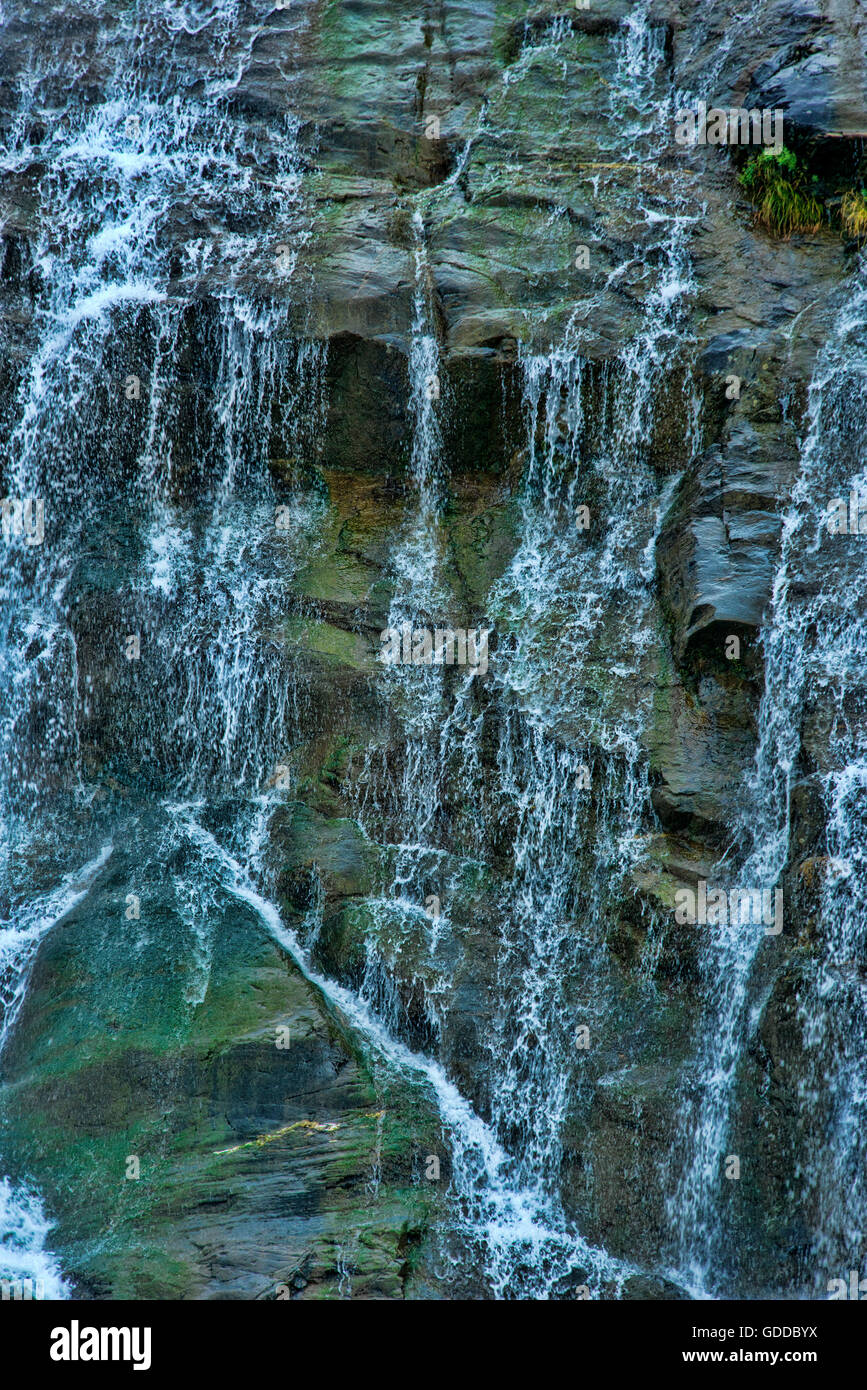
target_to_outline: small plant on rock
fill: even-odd
[[[844,232],[850,236],[860,239],[867,237],[867,193],[863,190],[850,190],[845,193],[842,199],[840,210],[841,221]]]
[[[774,235],[788,238],[794,232],[817,232],[823,223],[822,203],[806,189],[805,175],[792,151],[783,146],[779,152],[766,150],[750,159],[739,176],[739,182],[756,205],[756,219]]]

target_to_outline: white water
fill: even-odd
[[[515,1184],[512,1161],[489,1126],[481,1120],[436,1060],[413,1051],[399,1041],[363,997],[317,972],[299,936],[285,925],[276,906],[257,889],[250,874],[264,875],[263,856],[272,805],[263,797],[252,821],[245,855],[249,868],[227,851],[196,819],[196,805],[167,806],[168,813],[181,817],[186,832],[205,860],[213,861],[220,869],[224,889],[253,909],[272,938],[285,950],[304,975],[366,1041],[375,1055],[400,1072],[408,1073],[431,1090],[450,1139],[459,1203],[457,1240],[482,1241],[494,1257],[513,1256],[517,1248],[539,1269],[563,1254],[564,1233],[551,1230],[547,1195],[541,1190]],[[591,1247],[576,1234],[568,1240],[570,1260],[593,1271],[587,1285],[597,1292],[603,1280],[615,1291],[632,1270],[628,1264]]]
[[[111,856],[113,846],[106,844],[94,859],[44,897],[21,904],[7,921],[0,922],[0,1067],[3,1048],[23,1001],[29,970],[40,941],[50,931],[61,924],[87,897],[93,884]],[[12,1184],[7,1178],[0,1178],[0,1282],[9,1281],[12,1288],[11,1297],[40,1296],[51,1299],[67,1297],[68,1291],[57,1261],[45,1246],[52,1223],[46,1217],[37,1194],[25,1186]],[[29,1292],[25,1292],[27,1279],[31,1281]]]
[[[648,713],[644,668],[657,639],[652,599],[653,545],[673,482],[662,493],[646,455],[658,395],[685,340],[684,306],[692,287],[685,240],[696,210],[667,203],[658,193],[648,196],[644,214],[658,272],[645,302],[640,331],[604,380],[605,418],[586,421],[584,400],[599,392],[582,350],[582,324],[592,306],[580,301],[562,341],[542,351],[521,350],[528,453],[517,554],[488,601],[499,644],[487,676],[500,712],[495,771],[482,778],[484,722],[469,678],[448,691],[439,672],[411,669],[401,677],[407,688],[405,775],[396,787],[370,756],[363,772],[359,815],[374,840],[393,824],[400,828],[395,877],[387,896],[368,902],[376,928],[376,971],[370,965],[361,992],[396,1028],[403,1022],[399,999],[382,982],[410,970],[414,987],[421,987],[433,1037],[444,1040],[454,945],[467,930],[449,919],[447,906],[432,924],[422,908],[430,891],[447,898],[456,886],[439,860],[452,778],[466,803],[482,808],[481,824],[514,823],[509,846],[511,869],[496,900],[497,1008],[486,1045],[491,1129],[505,1158],[487,1181],[497,1187],[507,1173],[512,1202],[535,1211],[532,1236],[517,1221],[474,1230],[485,1278],[496,1297],[554,1297],[579,1275],[599,1290],[610,1276],[610,1257],[588,1250],[561,1202],[562,1131],[571,1107],[581,1103],[581,1068],[573,1043],[577,1023],[603,1031],[612,1000],[605,944],[612,903],[639,854],[648,823],[649,791],[641,737]],[[440,446],[422,384],[437,369],[434,337],[417,291],[411,367],[416,424],[413,460],[420,497],[416,525],[395,564],[411,606],[393,606],[388,622],[452,619],[438,563],[436,508],[425,505]],[[654,160],[669,97],[659,79],[661,38],[640,14],[623,35],[612,110],[634,112],[628,153],[639,164]],[[507,76],[507,88],[540,55],[575,41],[563,22],[529,45]],[[475,1210],[477,1179],[459,1162],[454,1187],[459,1213]],[[576,532],[574,514],[585,497],[593,497],[597,526],[589,536]],[[465,1242],[446,1242],[456,1275],[468,1259]],[[416,216],[416,284],[423,282],[422,223]],[[623,659],[613,674],[607,667],[613,627]],[[453,879],[472,864],[472,835]],[[695,409],[687,396],[684,414],[695,423]]]
[[[296,119],[240,127],[230,114],[235,86],[272,8],[245,14],[232,1],[219,5],[134,4],[113,17],[99,4],[79,7],[100,24],[88,54],[65,39],[63,16],[17,29],[24,37],[6,54],[21,102],[0,154],[5,184],[26,186],[40,212],[32,252],[32,350],[20,378],[2,458],[7,495],[45,499],[45,544],[8,541],[0,583],[1,804],[4,847],[0,891],[11,912],[0,928],[0,984],[4,1034],[18,1014],[31,962],[42,937],[80,902],[109,852],[74,872],[76,831],[96,804],[82,755],[81,728],[114,717],[80,675],[74,607],[80,567],[104,539],[138,523],[147,551],[123,611],[105,617],[118,630],[107,659],[122,666],[125,633],[139,632],[145,676],[130,688],[131,717],[116,756],[193,785],[259,783],[273,775],[278,734],[290,718],[293,693],[263,627],[290,574],[293,545],[309,540],[311,508],[295,508],[290,535],[275,533],[266,420],[274,417],[286,451],[318,416],[322,354],[294,341],[287,327],[287,286],[310,227],[303,210]],[[46,1297],[61,1297],[66,1288],[45,1243],[51,1228],[35,1191],[0,1179],[0,1274],[41,1279]],[[206,887],[180,885],[177,910],[189,927],[193,960],[189,1000],[203,997],[209,968]],[[192,430],[180,423],[179,357],[192,350],[188,313],[211,290],[198,327],[205,406]],[[179,482],[191,468],[210,483],[212,505],[194,512],[174,502]],[[41,858],[58,887],[33,893],[28,863]],[[253,303],[243,288],[251,276],[273,287],[274,301]],[[253,507],[236,496],[252,476],[258,488]],[[291,43],[299,31],[297,15],[280,19]],[[16,24],[15,6],[4,5],[2,23]],[[82,83],[97,89],[82,101]],[[184,208],[196,213],[184,228]]]
[[[831,499],[867,491],[867,291],[862,264],[848,287],[810,385],[806,433],[800,447],[800,466],[783,519],[781,554],[763,634],[765,675],[755,767],[747,785],[735,841],[748,847],[737,873],[723,864],[718,879],[773,889],[779,885],[792,853],[792,796],[807,777],[803,740],[829,739],[814,775],[828,825],[826,848],[819,862],[821,939],[806,968],[809,983],[798,1001],[806,1048],[813,1053],[813,1079],[801,1087],[801,1124],[810,1137],[790,1180],[814,1232],[807,1277],[819,1298],[827,1292],[827,1280],[864,1266],[867,1253],[862,1141],[867,1114],[867,1073],[864,1066],[867,1008],[863,969],[866,915],[864,802],[867,762],[863,715],[867,668],[867,550],[862,537],[834,537],[826,531]],[[786,938],[766,938],[762,927],[728,924],[709,933],[702,969],[705,1012],[695,1069],[697,1093],[683,1105],[682,1126],[693,1142],[669,1208],[679,1246],[676,1264],[696,1297],[724,1296],[734,1286],[722,1195],[724,1158],[730,1150],[740,1070],[766,1001],[756,973],[761,960],[786,951]],[[792,933],[790,905],[783,912]]]
[[[566,1213],[560,1190],[565,1127],[589,1098],[572,1039],[580,1022],[603,1034],[618,994],[605,943],[614,907],[651,827],[646,751],[650,663],[659,638],[652,589],[655,538],[675,479],[663,487],[647,455],[661,393],[689,344],[685,313],[694,287],[686,247],[698,210],[660,181],[657,162],[671,107],[661,36],[638,6],[618,39],[619,64],[611,98],[612,156],[634,162],[639,233],[605,288],[617,288],[641,260],[651,267],[634,334],[604,372],[587,361],[585,326],[597,305],[584,298],[555,341],[523,343],[520,357],[527,446],[516,554],[488,600],[499,638],[486,687],[499,715],[493,738],[472,675],[433,668],[383,671],[383,686],[402,723],[403,771],[388,788],[374,748],[357,785],[359,821],[391,854],[388,888],[365,903],[373,920],[363,981],[354,992],[314,967],[318,913],[296,934],[280,919],[264,863],[273,799],[259,798],[307,711],[272,622],[303,559],[315,553],[319,505],[295,500],[288,535],[274,531],[267,420],[277,397],[281,443],[320,423],[322,356],[292,339],[283,302],[308,231],[297,120],[240,150],[227,105],[264,15],[243,28],[237,7],[134,6],[103,101],[63,112],[36,146],[28,133],[41,108],[35,58],[2,168],[13,180],[43,161],[33,354],[22,380],[9,448],[8,491],[49,496],[49,544],[38,553],[12,545],[3,578],[3,816],[10,848],[3,891],[17,903],[27,854],[52,839],[66,812],[91,798],[80,730],[109,712],[78,682],[78,636],[69,605],[95,528],[136,530],[122,627],[160,636],[151,676],[128,696],[134,709],[116,749],[121,779],[136,765],[176,798],[162,805],[199,856],[199,873],[173,875],[177,915],[187,930],[188,1007],[204,1000],[210,972],[210,916],[221,893],[243,903],[385,1067],[425,1088],[441,1114],[452,1152],[452,1227],[442,1240],[447,1289],[471,1271],[493,1297],[554,1297],[580,1279],[594,1296],[617,1296],[636,1267],[587,1242]],[[802,547],[806,504],[829,478],[831,446],[864,383],[863,298],[855,299],[814,382],[804,470],[787,524],[768,642],[769,676],[748,824],[755,843],[749,874],[773,885],[788,854],[788,807],[808,678],[825,682],[832,711],[832,763],[822,771],[835,869],[823,891],[832,933],[817,969],[804,1037],[824,1066],[832,1053],[835,1102],[825,1147],[805,1160],[819,1215],[817,1259],[860,1258],[864,1201],[859,1142],[866,1112],[862,976],[850,966],[864,921],[862,808],[867,762],[847,683],[863,679],[864,633],[845,610],[807,609],[790,599],[789,569]],[[441,359],[424,193],[412,210],[413,321],[408,327],[411,498],[393,557],[389,625],[472,625],[455,605],[444,556]],[[715,1290],[713,1263],[723,1234],[713,1216],[738,1064],[754,1020],[747,1005],[757,939],[720,935],[704,962],[709,1002],[697,1106],[684,1115],[696,1134],[670,1212],[678,1238],[676,1273],[699,1297]],[[489,907],[497,949],[487,1092],[477,1110],[457,1084],[445,1048],[455,949],[464,926],[451,915],[448,893],[484,865],[490,826],[508,827],[508,864]],[[0,929],[0,970],[8,1026],[18,1011],[38,941],[85,897],[109,851],[73,873],[73,847],[63,840],[49,866],[57,884]],[[37,1194],[0,1178],[0,1276],[43,1279],[48,1297],[66,1292]],[[207,401],[187,454],[176,363],[190,350],[186,311],[209,293],[200,366]],[[137,369],[136,334],[147,340],[138,435],[126,461],[116,458],[103,419],[126,406],[121,383]],[[541,54],[557,59],[575,39],[564,19],[526,47],[503,81],[506,98]],[[231,850],[200,822],[201,800],[238,794],[235,836],[251,821],[246,843]],[[429,1050],[412,1045],[400,988],[404,961],[423,997]],[[180,90],[150,86],[146,57],[154,44],[170,45]],[[450,782],[481,812],[451,832]],[[56,69],[73,90],[82,60],[56,49]],[[184,201],[201,211],[201,225],[176,234],[175,211]],[[274,299],[254,303],[245,287],[272,275]],[[177,500],[191,466],[203,488],[194,504]],[[204,92],[195,91],[203,58],[185,47],[193,36],[206,45]],[[587,500],[594,518],[589,533],[576,531],[574,513]],[[697,441],[697,411],[688,396],[680,403]],[[90,410],[97,377],[115,391]],[[423,910],[431,891],[443,894],[439,916]],[[447,187],[469,168],[471,140]]]
[[[753,861],[769,882],[778,877],[792,853],[791,798],[812,764],[827,825],[826,844],[819,847],[819,938],[806,966],[807,983],[799,1002],[804,1039],[813,1074],[802,1090],[809,1136],[799,1172],[814,1234],[809,1258],[816,1297],[826,1296],[828,1280],[867,1269],[867,1187],[864,1174],[864,1134],[867,1121],[867,987],[864,982],[867,941],[867,724],[867,548],[864,535],[832,535],[826,527],[832,500],[867,497],[867,268],[862,261],[844,290],[829,339],[818,360],[809,392],[806,434],[801,447],[801,465],[784,518],[780,561],[765,636],[767,683],[760,717],[760,744],[751,789],[758,826]]]
[[[52,1224],[47,1220],[38,1197],[23,1187],[15,1187],[6,1179],[0,1179],[0,1298],[64,1300],[70,1294],[56,1259],[45,1247]]]

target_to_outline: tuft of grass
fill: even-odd
[[[815,233],[820,230],[822,223],[822,206],[816,198],[783,179],[771,184],[758,206],[758,219],[775,235],[787,238],[795,232]]]
[[[774,235],[787,238],[795,232],[816,232],[821,228],[823,217],[822,204],[805,188],[805,177],[793,152],[782,146],[781,151],[766,150],[750,159],[739,176],[739,182],[756,205],[756,219]]]
[[[867,236],[867,195],[864,190],[857,191],[849,190],[843,196],[840,209],[841,224],[845,233],[852,237],[863,239]]]

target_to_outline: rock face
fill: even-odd
[[[713,994],[715,970],[741,980],[702,927],[675,918],[676,894],[757,870],[760,811],[747,805],[770,720],[766,662],[782,535],[857,248],[832,228],[780,241],[756,224],[729,151],[674,142],[677,102],[782,107],[791,144],[829,206],[865,177],[864,15],[856,4],[777,4],[733,18],[725,5],[591,0],[591,8],[301,1],[286,7],[205,5],[195,27],[95,6],[10,12],[0,94],[8,170],[1,193],[4,488],[46,493],[47,552],[16,558],[15,613],[51,615],[20,650],[39,676],[10,734],[13,848],[3,892],[9,913],[112,844],[88,891],[10,967],[1,992],[12,1022],[0,1059],[2,1171],[41,1193],[64,1277],[85,1298],[578,1297],[819,1295],[837,1267],[810,1265],[829,1196],[797,1176],[815,1161],[827,1115],[803,1094],[814,1064],[802,1014],[822,951],[829,737],[806,699],[781,865],[786,925],[756,951],[737,997]],[[490,673],[382,666],[381,632],[401,627],[492,628]],[[536,1264],[517,1234],[524,1199],[550,1225]],[[710,1080],[715,1017],[731,1080],[723,1096]],[[740,1181],[719,1181],[722,1162],[739,1157]]]
[[[342,1020],[324,1009],[319,992],[300,977],[277,944],[264,938],[252,911],[216,911],[207,925],[213,937],[206,980],[178,973],[177,916],[166,894],[150,904],[148,936],[117,918],[128,866],[114,862],[86,906],[56,926],[39,954],[12,1040],[4,1055],[4,1080],[13,1117],[7,1138],[21,1165],[46,1175],[43,1192],[63,1231],[64,1263],[74,1273],[79,1294],[99,1298],[313,1298],[335,1296],[351,1267],[354,1297],[400,1297],[430,1206],[417,1182],[415,1144],[438,1141],[429,1116],[412,1104],[402,1117],[393,1091],[387,1101]],[[141,839],[125,851],[136,859],[144,851]]]
[[[774,4],[762,11],[762,25],[757,25],[757,12],[749,7],[735,16],[720,4],[676,6],[667,11],[673,25],[675,61],[691,88],[711,69],[719,84],[714,98],[731,95],[736,105],[782,108],[789,122],[810,135],[849,139],[863,137],[867,95],[863,9],[847,0],[829,6],[808,2],[800,4]]]

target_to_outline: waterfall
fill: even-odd
[[[834,500],[867,492],[867,351],[867,292],[862,265],[848,286],[810,384],[805,435],[800,446],[800,466],[783,519],[781,553],[764,630],[765,686],[759,713],[759,740],[739,834],[748,851],[738,880],[776,889],[787,869],[788,933],[792,933],[793,799],[798,788],[816,786],[827,830],[813,860],[800,865],[801,874],[815,865],[819,880],[820,936],[808,957],[798,1007],[810,1071],[801,1086],[806,1144],[793,1177],[800,1188],[797,1199],[815,1236],[808,1260],[816,1296],[827,1295],[827,1281],[865,1267],[863,1132],[866,1090],[864,1066],[864,791],[867,766],[863,719],[867,563],[859,536],[829,532]],[[699,1291],[720,1292],[730,1276],[720,1194],[721,1163],[731,1129],[739,1069],[760,1020],[764,1001],[761,980],[756,980],[761,953],[780,953],[786,938],[767,941],[761,929],[731,925],[713,934],[703,963],[708,1015],[698,1065],[701,1095],[690,1115],[696,1131],[694,1154],[679,1197],[684,1247],[690,1251],[692,1276]]]
[[[406,690],[404,777],[396,784],[369,756],[360,779],[359,818],[374,841],[395,826],[405,838],[392,847],[395,875],[384,896],[369,902],[377,944],[361,993],[398,1030],[410,1025],[390,979],[407,954],[426,1009],[428,1039],[450,1055],[445,1023],[454,967],[467,928],[442,906],[480,857],[476,827],[461,837],[462,857],[451,868],[444,851],[459,847],[443,839],[451,778],[480,809],[486,839],[497,824],[511,826],[506,852],[510,867],[496,894],[496,997],[482,1097],[499,1160],[482,1172],[466,1161],[466,1139],[453,1129],[455,1236],[445,1238],[442,1256],[459,1291],[469,1265],[496,1297],[556,1297],[582,1282],[597,1295],[621,1287],[631,1268],[588,1246],[563,1208],[560,1190],[563,1127],[568,1111],[588,1105],[594,1082],[583,1083],[575,1036],[581,1024],[602,1035],[615,993],[606,951],[607,925],[652,823],[643,735],[649,712],[642,676],[658,636],[652,593],[654,541],[675,480],[660,491],[646,452],[658,395],[685,349],[684,306],[692,286],[685,241],[695,209],[668,204],[656,194],[644,209],[651,247],[635,247],[658,267],[639,331],[616,365],[601,371],[582,355],[584,304],[576,308],[561,341],[541,351],[521,349],[527,460],[516,555],[489,597],[489,615],[498,635],[489,698],[480,702],[475,677],[446,685],[436,667],[388,674]],[[435,332],[420,289],[428,280],[420,216],[414,217],[415,310],[410,362],[414,431],[412,466],[418,498],[408,539],[393,565],[398,577],[388,623],[438,621],[451,615],[435,542],[437,519],[432,494],[440,443],[426,386],[438,373]],[[630,151],[638,163],[652,159],[668,94],[658,91],[662,39],[641,14],[622,36],[614,105],[634,107]],[[572,38],[562,21],[524,47],[521,63]],[[614,629],[622,659],[612,673],[605,658]],[[696,430],[697,414],[685,380],[683,409]],[[587,503],[594,522],[588,535],[575,523]],[[432,892],[439,907],[433,922],[424,909]],[[493,768],[484,750],[488,740],[497,748]]]
[[[29,969],[41,938],[65,919],[88,895],[91,886],[110,857],[113,847],[107,843],[92,861],[41,898],[20,905],[6,921],[0,921],[0,1053],[13,1026],[25,992]],[[0,1297],[61,1298],[67,1296],[67,1287],[56,1260],[45,1247],[52,1223],[46,1218],[38,1195],[3,1178],[0,1186]]]
[[[656,593],[656,543],[684,468],[707,444],[698,387],[697,284],[689,243],[704,214],[695,167],[676,160],[667,136],[676,104],[665,28],[644,0],[615,25],[596,153],[572,189],[551,195],[543,217],[576,241],[561,289],[462,356],[451,337],[448,295],[467,269],[443,257],[441,231],[489,193],[474,157],[493,143],[505,169],[518,168],[525,80],[583,58],[581,24],[565,13],[510,25],[502,77],[469,112],[450,173],[430,188],[415,168],[369,199],[386,222],[406,312],[394,331],[364,340],[390,391],[399,382],[404,473],[381,480],[383,543],[333,624],[365,650],[352,674],[367,746],[353,744],[315,809],[306,777],[344,708],[316,672],[303,637],[328,608],[305,578],[326,551],[341,482],[327,462],[329,372],[353,333],[316,338],[316,238],[326,218],[321,146],[296,78],[323,17],[312,7],[197,0],[78,5],[81,43],[27,22],[23,2],[3,0],[10,86],[19,103],[0,131],[0,168],[12,192],[6,277],[21,304],[3,371],[0,666],[0,1294],[67,1299],[78,1289],[47,1179],[14,1153],[15,1096],[2,1080],[47,948],[84,917],[123,923],[100,944],[99,986],[125,1000],[129,1047],[144,1037],[151,982],[169,980],[171,1058],[208,1010],[225,916],[273,945],[382,1094],[398,1087],[437,1119],[446,1174],[423,1255],[425,1286],[450,1299],[628,1299],[646,1278],[668,1293],[715,1299],[752,1287],[735,1242],[721,1164],[737,1133],[741,1082],[782,962],[797,975],[797,1019],[805,1065],[793,1172],[817,1294],[867,1259],[865,1008],[867,571],[860,536],[833,533],[834,499],[867,493],[867,284],[861,259],[814,370],[768,619],[756,758],[718,878],[785,893],[794,913],[780,938],[730,922],[702,946],[691,1054],[679,1071],[674,1143],[659,1159],[658,1190],[641,1194],[650,1230],[666,1232],[648,1256],[606,1221],[595,1108],[620,1102],[635,1123],[618,1156],[618,1181],[640,1185],[644,1113],[636,1079],[668,1003],[656,969],[666,925],[639,886],[657,838],[650,755],[667,633]],[[463,372],[479,365],[516,392],[516,450],[497,477],[505,538],[484,590],[459,570],[455,523],[462,483],[449,452]],[[366,858],[363,888],[349,890],[356,952],[348,965],[329,952],[329,887],[314,851],[303,909],[287,893],[285,847],[298,807],[357,836]],[[493,640],[486,664],[383,659],[378,624],[390,633],[486,630]],[[348,1219],[335,1245],[336,1297],[352,1297],[360,1232]],[[261,82],[238,120],[240,83],[274,39],[280,100]],[[364,1184],[371,1205],[388,1182],[382,1105]],[[161,1078],[152,1149],[168,1164],[171,1085]],[[735,24],[709,70],[716,81],[735,49]],[[616,946],[626,922],[633,954],[627,971]],[[800,796],[822,810],[805,829]],[[817,912],[794,906],[819,884]]]
[[[44,535],[5,529],[0,650],[3,851],[1,869],[0,985],[5,1036],[14,1021],[37,945],[84,898],[76,884],[98,873],[107,850],[77,870],[83,852],[93,855],[112,813],[137,825],[125,806],[102,807],[90,778],[89,740],[101,726],[119,782],[211,795],[253,792],[273,776],[299,696],[284,655],[268,629],[301,552],[310,555],[318,505],[282,496],[269,475],[272,437],[289,457],[318,426],[324,358],[320,348],[296,340],[288,325],[286,289],[310,227],[303,206],[297,119],[284,116],[239,136],[230,111],[238,55],[256,39],[256,22],[244,33],[236,6],[177,6],[135,5],[116,18],[93,9],[100,81],[87,101],[76,100],[89,60],[61,34],[31,26],[15,52],[21,106],[4,134],[0,165],[10,186],[38,172],[39,233],[20,276],[29,296],[28,355],[15,365],[2,462],[6,494],[38,512]],[[46,1296],[61,1296],[66,1287],[44,1247],[50,1228],[35,1193],[3,1180],[0,1208],[0,1275],[38,1280]],[[179,916],[190,925],[190,1001],[202,998],[207,979],[207,887],[177,883]],[[116,679],[97,688],[81,671],[80,648],[101,653]],[[35,855],[61,886],[33,895],[29,864]],[[81,599],[88,583],[102,590],[106,603],[97,631]],[[170,90],[148,60],[155,46],[172,54]],[[253,267],[274,290],[271,301],[254,300],[245,289]],[[179,372],[179,358],[198,379],[199,405]],[[259,223],[264,218],[275,231],[264,265]],[[178,236],[183,206],[196,208],[194,221]],[[172,841],[166,819],[154,835]],[[126,592],[113,592],[125,569]]]
[[[46,1219],[39,1197],[23,1188],[15,1189],[7,1179],[1,1179],[0,1187],[0,1299],[62,1299],[68,1296],[68,1289],[56,1260],[44,1247],[52,1224]]]

